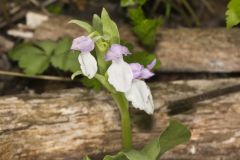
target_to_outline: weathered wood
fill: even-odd
[[[158,40],[155,51],[155,53],[162,63],[160,71],[183,72],[193,72],[191,71],[200,72],[240,72],[240,46],[239,48],[240,40],[240,30],[238,29],[227,30],[224,28],[200,29],[194,29],[180,28],[178,29],[161,29],[159,33]],[[51,16],[47,22],[43,23],[40,27],[36,29],[33,39],[43,40],[44,39],[51,39],[55,40],[65,36],[76,37],[85,34],[79,27],[66,23],[73,18],[68,17],[58,16]],[[129,26],[125,24],[119,24],[119,28],[122,39],[132,43],[136,46],[138,50],[142,48],[137,44],[137,39],[132,33]]]
[[[6,96],[0,98],[0,160],[13,160],[17,159],[28,160],[28,159],[41,160],[56,159],[61,160],[65,159],[72,160],[78,159],[86,154],[95,155],[108,152],[117,152],[121,147],[119,120],[119,116],[117,108],[109,96],[103,91],[98,93],[83,89],[68,89],[39,95],[31,94],[23,94],[15,96]],[[235,160],[239,159],[240,155],[240,93],[234,90],[234,93],[192,104],[192,109],[183,114],[178,114],[172,117],[179,119],[191,128],[192,134],[191,141],[187,144],[179,146],[165,155],[163,159],[168,160],[175,160],[179,159],[190,160],[199,160],[203,159],[214,160]],[[169,105],[181,99],[187,99],[190,97],[198,95],[224,87],[229,87],[240,84],[239,79],[203,80],[176,81],[165,83],[151,83],[156,109],[152,118],[134,110],[133,114],[134,120],[134,146],[139,147],[143,145],[147,140],[151,139],[159,134],[167,124],[169,117],[166,111]]]

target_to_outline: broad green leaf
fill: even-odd
[[[35,45],[43,50],[46,55],[50,56],[53,52],[56,46],[56,42],[48,40],[44,41],[40,41],[34,42]]]
[[[76,76],[81,75],[82,75],[82,71],[79,70],[79,71],[74,72],[71,76],[72,81],[74,79],[75,79]]]
[[[106,155],[103,160],[129,160],[126,158],[127,157],[122,154],[118,154],[114,155]]]
[[[51,64],[55,67],[64,71],[71,71],[72,73],[80,69],[80,66],[78,61],[78,57],[79,53],[77,52],[64,52],[66,53],[58,54],[54,54],[51,58]]]
[[[127,152],[120,152],[116,155],[110,156],[109,155],[104,157],[104,159],[102,160],[150,160],[147,156],[140,152],[136,150],[131,150]]]
[[[227,16],[226,18],[227,28],[231,28],[236,25],[240,23],[240,0],[232,0],[228,3],[228,7],[226,8],[228,8],[226,12],[226,16]]]
[[[64,38],[60,40],[59,40],[56,45],[54,52],[55,55],[66,53],[70,51],[71,43],[72,45],[72,40],[69,38]]]
[[[140,24],[144,19],[145,21],[145,16],[143,11],[141,7],[136,7],[138,8],[129,8],[128,11],[128,15],[131,20],[134,26],[135,25]]]
[[[25,73],[29,75],[34,75],[43,73],[48,67],[49,65],[49,57],[41,53],[28,52],[22,56],[21,57],[18,63],[21,68],[23,68]]]
[[[169,125],[166,129],[160,136],[159,138],[155,139],[154,139],[147,145],[143,148],[142,153],[150,157],[149,160],[157,160],[162,154],[178,145],[186,142],[189,141],[190,137],[191,137],[191,133],[185,125],[176,120],[170,120],[170,124]]]
[[[84,86],[98,91],[99,90],[103,87],[102,86],[100,82],[96,79],[95,78],[89,79],[86,77],[84,77],[80,80]]]
[[[68,22],[71,23],[75,24],[79,26],[85,30],[89,33],[91,33],[93,30],[92,26],[90,25],[86,22],[79,20],[72,20]]]
[[[93,29],[100,33],[101,35],[103,31],[102,32],[103,28],[102,24],[101,19],[98,15],[94,14],[93,17],[92,26],[93,24]]]
[[[126,156],[128,160],[149,160],[149,157],[143,153],[140,152],[135,150],[132,150],[128,152],[121,152],[122,154]]]
[[[111,20],[111,19],[108,14],[106,10],[103,8],[101,16],[101,19],[103,27],[103,32],[104,36],[107,36],[109,38],[110,44],[115,44],[113,43],[119,44],[120,42],[120,38],[117,26],[115,22]]]
[[[41,52],[43,55],[43,51],[40,49],[33,46],[31,46],[33,45],[28,43],[24,43],[22,44],[21,44],[15,47],[9,52],[9,56],[11,59],[16,61],[21,59],[21,57],[25,55],[27,53],[36,53],[40,54]]]
[[[134,33],[137,35],[141,42],[141,43],[147,47],[151,47],[155,44],[157,31],[158,28],[161,24],[161,19],[146,19],[142,21],[140,21],[142,22],[135,26],[133,28]]]
[[[154,70],[160,68],[160,62],[157,57],[153,54],[152,54],[145,52],[139,52],[132,54],[128,56],[124,57],[125,61],[129,63],[136,63],[136,62],[141,64],[145,66],[145,67],[149,64],[155,59],[157,59],[157,62],[155,66],[154,65]]]

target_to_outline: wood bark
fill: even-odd
[[[105,91],[97,92],[78,88],[58,91],[40,94],[24,94],[0,97],[0,160],[7,160],[76,160],[85,155],[96,155],[115,152],[121,149],[121,133],[119,123],[119,114],[116,106],[109,95]],[[187,144],[181,145],[165,154],[163,160],[201,160],[205,159],[212,160],[238,160],[240,157],[240,94],[239,89],[240,84],[239,79],[219,79],[217,80],[200,80],[174,81],[166,83],[150,83],[155,103],[155,112],[153,116],[148,116],[142,112],[132,108],[134,145],[137,149],[142,146],[149,140],[159,135],[161,131],[165,128],[170,117],[178,119],[184,123],[191,129],[192,135],[191,141]],[[180,108],[185,101],[189,108],[183,112],[169,116],[168,111],[174,108]],[[199,98],[194,103],[194,96]],[[208,93],[210,97],[204,98]],[[225,90],[228,89],[228,92],[220,92]],[[233,86],[237,86],[235,90]]]
[[[240,46],[239,48],[240,40],[240,30],[238,29],[227,30],[223,28],[196,29],[182,28],[176,29],[160,29],[157,38],[156,47],[154,52],[161,61],[162,65],[160,71],[181,72],[240,72]],[[42,40],[47,39],[51,39],[56,40],[60,38],[65,36],[76,37],[81,35],[86,34],[80,27],[66,23],[73,18],[61,16],[51,16],[47,22],[43,23],[40,27],[35,30],[34,37],[33,39]],[[137,50],[143,50],[138,43],[137,39],[131,31],[130,26],[122,23],[118,25],[122,39],[134,44]]]

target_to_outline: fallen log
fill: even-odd
[[[40,94],[22,94],[10,96],[5,96],[0,98],[0,160],[32,159],[37,160],[66,160],[64,159],[73,160],[79,159],[85,155],[96,155],[115,152],[121,148],[121,133],[119,123],[119,115],[116,107],[110,96],[103,91],[97,93],[89,90],[77,88]],[[155,103],[156,109],[153,116],[147,116],[142,112],[132,109],[134,142],[134,146],[138,148],[154,137],[158,136],[161,131],[166,127],[169,118],[172,117],[180,120],[184,123],[191,129],[192,135],[191,141],[187,144],[181,145],[165,154],[163,160],[199,160],[203,159],[214,160],[237,160],[240,156],[240,93],[236,89],[230,92],[218,94],[218,97],[210,96],[211,99],[205,98],[197,103],[192,102],[190,107],[184,112],[169,116],[168,113],[170,105],[181,100],[186,102],[193,97],[204,95],[222,88],[226,88],[240,85],[239,79],[219,79],[217,80],[200,80],[174,81],[166,83],[152,83],[151,86]]]
[[[160,71],[175,72],[240,72],[240,46],[239,48],[240,40],[240,30],[238,29],[227,30],[223,28],[196,29],[182,28],[176,29],[160,29],[158,35],[158,39],[156,45],[155,53],[162,63]],[[86,34],[83,30],[76,26],[66,23],[73,18],[61,16],[51,16],[48,21],[44,22],[41,26],[36,29],[32,39],[39,40],[49,39],[56,40],[64,36],[75,37]],[[137,50],[143,49],[138,44],[136,38],[131,31],[131,27],[125,24],[119,24],[119,28],[122,39],[127,41],[133,43]]]

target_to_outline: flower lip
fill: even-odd
[[[127,47],[123,46],[119,44],[112,44],[105,56],[105,60],[107,61],[116,60],[120,58],[129,54],[130,54],[130,53]]]
[[[138,63],[133,63],[129,64],[131,68],[133,73],[133,78],[135,79],[139,79],[137,78],[141,77],[142,71],[144,69],[143,65],[142,65]]]
[[[80,51],[84,53],[91,52],[94,48],[95,47],[94,42],[92,39],[86,36],[81,36],[79,37],[74,39],[72,43],[71,49],[74,50]]]
[[[156,62],[156,59],[154,59],[148,66],[147,64],[147,68],[144,68],[144,66],[138,63],[131,63],[130,66],[132,70],[134,79],[147,79],[155,75],[153,74],[155,73],[151,72],[151,69],[155,66]]]

